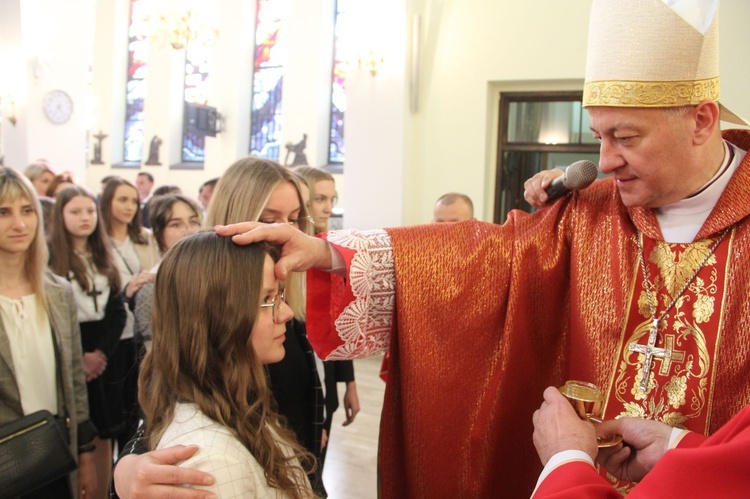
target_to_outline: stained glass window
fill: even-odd
[[[212,47],[199,42],[194,42],[187,45],[186,56],[186,68],[184,94],[185,102],[195,104],[206,105],[208,100],[209,92],[208,76],[212,51]],[[185,124],[183,133],[182,148],[182,162],[203,162],[205,156],[204,135],[193,128],[188,128]],[[186,112],[184,119],[186,122],[188,118]]]
[[[142,160],[144,137],[144,102],[146,94],[146,75],[147,71],[146,62],[148,50],[148,24],[145,20],[145,12],[147,0],[130,0],[130,14],[128,52],[128,66],[126,96],[126,110],[124,136],[124,162],[138,162]]]
[[[330,134],[328,163],[343,163],[345,156],[344,129],[344,117],[346,109],[345,82],[348,66],[347,61],[355,60],[350,52],[352,45],[349,41],[351,37],[351,27],[346,13],[349,0],[337,0],[334,37],[333,71],[332,78]]]
[[[250,154],[271,159],[278,160],[280,147],[280,135],[282,124],[282,89],[284,68],[286,61],[286,42],[283,35],[289,6],[287,0],[257,0],[256,11],[255,51],[252,95],[251,120]]]

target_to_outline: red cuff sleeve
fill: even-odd
[[[339,336],[335,327],[335,321],[347,305],[355,299],[347,278],[326,271],[310,270],[307,274],[307,289],[306,322],[308,338],[311,345],[319,357],[324,360],[334,350],[345,343]],[[357,252],[353,250],[329,243],[340,253],[344,260],[346,267],[346,275],[348,276],[352,260]],[[327,240],[326,234],[321,234],[317,236]]]

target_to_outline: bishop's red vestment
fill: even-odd
[[[328,236],[347,262],[347,279],[323,272],[308,272],[308,332],[311,344],[322,358],[356,358],[389,348],[391,360],[381,424],[379,457],[380,489],[383,498],[529,497],[542,467],[532,443],[532,417],[545,388],[574,378],[598,384],[606,397],[605,417],[640,416],[711,435],[750,401],[750,156],[746,155],[692,244],[666,244],[652,209],[624,207],[612,178],[599,181],[533,214],[513,210],[503,226],[475,221],[396,228],[372,233],[332,232]],[[671,353],[648,357],[631,349],[630,345],[647,346],[652,321],[648,306],[649,290],[658,315],[668,310],[652,346]],[[750,131],[727,131],[724,138],[744,150],[750,149]],[[640,264],[639,238],[649,279],[647,287]],[[645,375],[647,379],[645,391],[638,388]]]

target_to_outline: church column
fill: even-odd
[[[22,170],[28,162],[28,145],[25,139],[28,130],[27,107],[27,67],[22,40],[20,0],[7,0],[0,3],[0,65],[3,69],[4,76],[0,81],[0,111],[2,112],[0,124],[0,157],[3,157],[5,166],[13,166]]]
[[[406,54],[405,0],[383,0],[377,3],[352,3],[352,14],[355,18],[359,47],[366,55],[371,50],[382,55],[383,61],[374,77],[367,69],[354,69],[347,78],[347,107],[345,119],[346,155],[344,174],[347,202],[344,226],[362,229],[372,229],[403,224],[404,172],[406,151],[405,124],[408,116]],[[383,26],[388,26],[386,37]]]
[[[248,156],[250,147],[250,106],[252,90],[252,72],[254,37],[255,2],[251,0],[225,0],[216,4],[219,33],[213,46],[213,62],[209,76],[211,83],[209,105],[215,107],[224,118],[225,130],[214,138],[206,136],[205,145],[205,180],[218,176],[237,159]]]
[[[128,53],[128,38],[129,0],[98,0],[96,6],[95,39],[93,45],[93,58],[91,92],[93,97],[90,137],[89,165],[87,169],[88,184],[92,186],[97,185],[103,177],[109,174],[111,165],[123,162],[124,154],[124,131]],[[101,160],[104,165],[93,165],[95,137],[100,131],[108,137],[101,140]]]
[[[86,161],[86,129],[88,118],[87,100],[88,94],[87,82],[93,24],[92,2],[85,0],[71,0],[64,2],[53,0],[8,0],[0,3],[0,17],[2,57],[11,61],[11,86],[15,94],[15,114],[17,121],[15,128],[3,121],[3,132],[7,164],[22,170],[30,161],[39,158],[47,158],[57,170],[69,170],[79,177],[84,177]],[[55,123],[45,116],[43,105],[48,94],[52,90],[62,91],[71,99],[72,111],[68,117],[66,113],[61,114],[60,123]]]
[[[185,49],[173,49],[164,39],[156,38],[150,43],[148,60],[147,93],[144,105],[144,147],[142,164],[145,170],[160,168],[161,172],[181,162],[182,133],[183,125],[184,99]],[[160,165],[148,165],[150,154],[152,162],[157,151]]]

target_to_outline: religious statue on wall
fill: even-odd
[[[150,142],[148,160],[144,163],[147,165],[161,165],[159,158],[159,149],[162,143],[162,139],[155,135]]]
[[[102,150],[101,148],[103,140],[109,136],[100,130],[98,134],[92,136],[97,140],[93,145],[94,152],[94,156],[90,164],[99,165],[103,165],[104,163],[101,156]]]
[[[306,145],[307,134],[303,134],[303,139],[299,143],[295,144],[288,142],[286,143],[285,148],[287,149],[287,153],[284,162],[285,166],[309,165],[308,164],[306,156],[304,152]],[[291,163],[289,161],[289,155],[293,152],[294,157]]]

